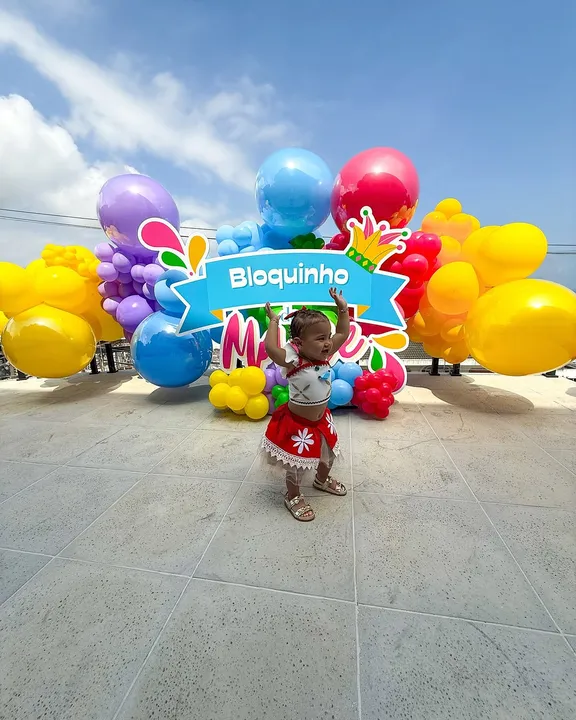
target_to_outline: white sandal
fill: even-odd
[[[313,483],[313,488],[339,496],[343,496],[347,494],[347,490],[345,486],[341,483],[335,480],[329,475],[326,480],[322,482],[316,477]],[[336,486],[332,487],[332,482],[334,482]]]
[[[301,507],[294,509],[295,505],[304,500],[303,495],[299,495],[289,500],[286,495],[284,501],[286,507],[294,518],[302,522],[307,522],[315,519],[315,515],[310,505],[307,503]],[[306,517],[301,516],[308,512],[312,514]]]

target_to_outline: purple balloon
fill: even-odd
[[[154,300],[155,298],[154,289],[146,283],[145,283],[142,288],[142,295],[149,300]]]
[[[159,277],[165,272],[165,268],[159,266],[155,264],[149,264],[144,267],[143,273],[143,277],[144,281],[149,285],[153,286],[156,282]]]
[[[115,281],[118,277],[118,272],[114,266],[109,262],[101,262],[97,268],[97,273],[100,278],[105,281]]]
[[[180,226],[180,219],[177,207],[173,199],[163,186],[148,176],[136,174],[124,174],[112,178],[105,183],[100,192],[97,204],[97,214],[103,228],[110,240],[119,247],[128,250],[139,258],[151,258],[156,251],[149,250],[141,245],[138,238],[138,229],[145,220],[156,217],[169,221],[179,232]]]
[[[130,274],[131,268],[134,263],[135,262],[121,252],[117,252],[113,254],[112,263],[117,270],[122,274],[125,273]]]
[[[133,284],[134,289],[137,294],[142,295],[143,293],[143,286],[144,284],[140,282],[135,281],[131,284]]]
[[[131,275],[133,280],[141,283],[145,282],[143,273],[144,269],[144,265],[136,264],[131,269]]]
[[[102,262],[111,262],[114,254],[114,248],[107,243],[100,243],[95,247],[94,252],[95,256]]]
[[[131,272],[122,273],[122,272],[118,274],[118,281],[123,284],[131,284],[132,282],[132,277],[130,273]]]
[[[276,372],[275,367],[270,367],[264,370],[266,378],[266,384],[264,390],[265,393],[269,393],[272,389],[276,383]]]
[[[111,282],[110,281],[101,283],[98,287],[98,292],[102,297],[107,298],[118,295],[119,291],[118,284],[115,282]]]
[[[143,298],[137,295],[133,295],[122,300],[118,306],[116,314],[116,319],[123,328],[129,332],[133,332],[141,322],[153,312],[151,305]]]
[[[271,415],[273,414],[276,408],[275,407],[275,399],[270,395],[271,396],[267,396],[267,397],[269,401],[269,407],[268,414]]]
[[[120,284],[118,294],[123,298],[127,298],[135,294],[133,283],[128,283],[124,284]]]
[[[284,387],[288,385],[288,379],[282,376],[281,369],[280,367],[276,367],[275,370],[275,376],[276,384],[280,385]]]
[[[110,298],[106,298],[101,305],[104,311],[116,318],[117,309],[120,303],[114,299]]]

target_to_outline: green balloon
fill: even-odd
[[[281,385],[275,385],[272,389],[271,395],[272,394],[273,399],[278,399],[280,395],[284,392],[285,388]]]
[[[275,407],[278,407],[282,405],[287,403],[289,400],[289,394],[283,387],[283,391],[277,396],[275,403]]]

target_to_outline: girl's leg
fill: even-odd
[[[328,446],[324,439],[322,441],[322,450],[321,459],[316,472],[315,487],[322,489],[337,495],[345,495],[347,491],[344,485],[329,475],[330,474],[335,457],[333,452]],[[320,484],[324,487],[319,487]]]
[[[287,491],[285,497],[287,501],[290,501],[299,496],[301,500],[290,507],[292,513],[303,508],[308,504],[301,494],[300,487],[304,472],[301,470],[294,468],[288,468],[286,475],[286,483]],[[299,518],[304,520],[307,519],[312,519],[314,515],[313,511],[310,509],[300,514]]]

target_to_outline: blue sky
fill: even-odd
[[[576,12],[572,0],[560,0],[548,6],[532,0],[518,4],[503,2],[464,3],[453,0],[402,2],[299,0],[284,3],[255,0],[166,0],[160,4],[131,0],[21,0],[17,4],[0,0],[0,9],[10,21],[10,31],[0,31],[0,95],[24,97],[52,133],[62,124],[91,177],[128,164],[159,179],[182,203],[184,218],[217,224],[255,215],[256,210],[249,184],[259,164],[270,151],[287,144],[301,144],[322,156],[335,173],[356,152],[375,145],[391,145],[406,153],[416,165],[422,182],[418,220],[443,197],[454,196],[485,225],[525,220],[542,227],[550,243],[576,243],[574,208],[574,60],[570,49],[576,28]],[[47,201],[48,189],[36,188],[40,206],[75,215],[88,202],[90,183],[80,198],[77,177],[66,206],[66,179],[56,201]],[[576,254],[549,258],[540,274],[576,288]],[[21,195],[7,198],[31,210],[35,195],[22,180]],[[52,162],[62,170],[52,143]],[[20,104],[18,113],[31,113]]]

